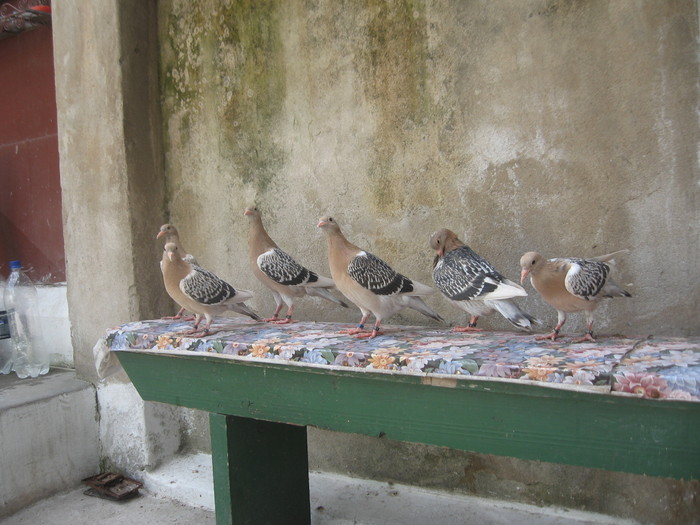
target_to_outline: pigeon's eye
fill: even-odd
[[[333,222],[333,218],[331,217],[329,217],[328,220],[328,222]]]
[[[535,260],[533,260],[532,263],[533,267],[535,265],[537,261]]]

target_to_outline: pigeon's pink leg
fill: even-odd
[[[543,336],[538,336],[534,339],[541,340],[549,339],[554,342],[559,335],[561,329],[565,323],[567,318],[566,313],[558,310],[558,322],[557,324],[551,333]]]
[[[588,329],[586,333],[583,337],[572,340],[572,343],[579,343],[587,341],[591,342],[595,342],[592,329],[593,322],[589,322],[587,326]]]
[[[367,334],[368,337],[371,333],[364,329],[364,324],[369,316],[369,314],[363,316],[360,322],[357,327],[352,329],[338,331],[342,334],[355,335]]]
[[[279,321],[278,315],[281,310],[283,306],[283,303],[280,303],[275,310],[272,317],[270,318],[263,319],[264,322],[275,322]]]
[[[483,330],[476,328],[478,316],[472,316],[467,326],[457,326],[453,328],[453,332],[479,332]]]
[[[365,338],[372,339],[380,335],[383,335],[383,333],[380,329],[380,324],[381,323],[377,322],[374,327],[371,333],[366,331],[362,333],[358,333],[357,336],[359,338]]]
[[[191,321],[195,319],[195,315],[189,316],[183,316],[183,314],[185,310],[185,308],[181,308],[177,313],[175,316],[165,316],[160,318],[163,320],[174,320]]]
[[[275,324],[288,324],[293,323],[298,321],[292,319],[293,305],[288,308],[288,310],[285,319],[272,321]]]

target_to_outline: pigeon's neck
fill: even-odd
[[[445,249],[445,253],[449,253],[466,245],[463,242],[458,239],[450,239],[446,242]]]
[[[263,251],[268,249],[277,247],[276,243],[268,235],[263,225],[260,217],[255,217],[251,219],[251,223],[249,231],[249,237],[251,241],[251,246],[255,244]]]
[[[172,260],[166,255],[163,258],[163,266],[164,270],[171,270],[173,273],[178,275],[182,278],[188,274],[189,274],[192,268],[190,264],[179,258]]]
[[[543,288],[556,287],[560,283],[564,281],[566,273],[558,270],[555,265],[551,265],[546,263],[531,271],[531,278],[534,285],[539,288]]]
[[[330,231],[328,236],[329,240],[329,248],[333,250],[352,252],[360,251],[359,248],[348,241],[340,230],[336,230],[334,231]]]

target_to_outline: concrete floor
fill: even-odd
[[[325,473],[313,473],[310,479],[312,516],[311,523],[315,525],[453,525],[509,525],[513,524],[552,525],[566,524],[585,525],[635,525],[634,521],[619,519],[592,513],[537,507],[485,499],[457,496],[400,485],[361,480]],[[142,490],[139,497],[123,502],[112,502],[83,494],[85,486],[43,500],[0,521],[1,525],[91,525],[105,523],[112,525],[132,525],[137,522],[152,525],[206,525],[215,523],[214,511],[206,508],[189,506]]]

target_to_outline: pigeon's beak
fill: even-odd
[[[174,255],[174,253],[172,252],[168,252],[168,254],[167,254],[170,261],[173,261]]]
[[[523,269],[521,273],[521,281],[520,279],[521,285],[525,282],[525,281],[530,271],[529,269]]]
[[[252,212],[248,209],[246,209],[244,213],[244,216],[252,215]]]
[[[438,254],[440,257],[444,257],[444,248],[441,248],[437,250]]]
[[[318,224],[317,227],[322,228],[320,227],[326,226],[327,223],[325,221],[321,220]]]
[[[158,239],[165,235],[165,232],[161,230],[162,231],[158,231],[160,232],[158,233],[156,238]]]

